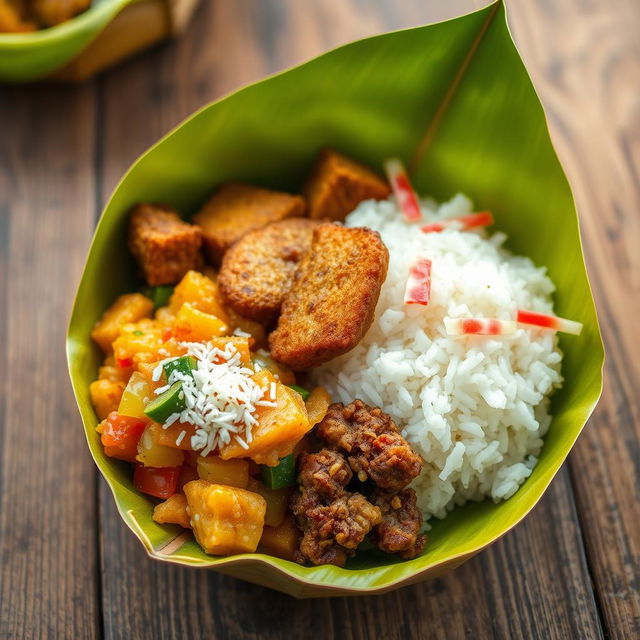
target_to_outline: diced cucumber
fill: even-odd
[[[192,375],[192,371],[197,368],[197,360],[192,356],[183,356],[163,364],[163,369],[167,380],[169,380],[170,376],[173,371],[177,371],[185,375]]]
[[[303,400],[306,401],[311,393],[309,391],[297,385],[293,384],[294,385],[286,385],[290,388],[294,390],[299,393],[302,397]]]
[[[176,381],[169,389],[147,404],[144,411],[146,416],[159,423],[164,423],[168,417],[175,413],[181,413],[186,407],[181,381]]]
[[[266,486],[271,489],[281,489],[295,484],[295,461],[292,453],[284,458],[280,459],[279,464],[274,467],[269,467],[265,465],[260,465],[261,475],[263,481]]]
[[[157,309],[168,304],[170,298],[174,291],[174,287],[170,286],[166,286],[145,287],[142,291],[144,295],[152,300],[154,304],[154,308]]]

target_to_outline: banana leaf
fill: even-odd
[[[87,47],[123,8],[135,0],[94,0],[90,9],[65,23],[38,31],[15,34],[0,33],[0,82],[29,82],[43,77],[59,69],[72,60]]]
[[[571,191],[553,148],[541,104],[511,38],[503,5],[498,3],[453,20],[364,39],[333,50],[302,65],[242,89],[200,110],[149,150],[130,169],[115,190],[99,222],[78,292],[68,333],[68,356],[70,373],[92,455],[113,492],[120,513],[151,556],[171,562],[214,569],[301,597],[383,591],[447,572],[497,539],[520,521],[539,500],[569,452],[601,394],[604,352],[581,248],[578,222]],[[361,552],[345,567],[305,567],[257,553],[220,559],[206,555],[188,534],[179,535],[176,527],[158,525],[151,520],[152,501],[134,491],[128,467],[104,456],[95,428],[97,421],[89,399],[88,385],[95,377],[102,357],[88,336],[93,325],[117,294],[135,289],[134,268],[126,248],[127,213],[139,201],[165,201],[190,216],[218,183],[233,178],[284,190],[298,190],[318,149],[328,144],[379,169],[383,158],[397,154],[410,165],[418,192],[445,199],[460,191],[472,197],[477,207],[494,211],[497,228],[509,233],[508,248],[546,266],[557,287],[555,306],[557,314],[583,322],[585,327],[581,337],[562,337],[564,388],[552,398],[553,419],[536,469],[515,495],[504,503],[472,503],[453,511],[446,519],[435,522],[422,556],[403,562],[376,552]]]

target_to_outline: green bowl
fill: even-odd
[[[447,572],[499,538],[520,521],[539,500],[569,452],[600,396],[604,352],[581,249],[578,222],[570,189],[551,143],[542,107],[510,37],[503,5],[496,4],[458,19],[356,41],[295,68],[242,89],[202,109],[145,153],[130,169],[115,190],[99,222],[78,291],[67,338],[70,374],[91,453],[112,491],[121,515],[152,557],[177,564],[210,568],[300,597],[383,592]],[[91,327],[116,296],[137,287],[125,240],[128,210],[137,201],[164,201],[191,215],[219,182],[233,178],[281,189],[297,191],[319,147],[331,145],[380,169],[383,158],[397,154],[410,164],[417,190],[444,200],[460,190],[472,197],[479,208],[492,210],[513,251],[531,256],[538,265],[546,265],[557,286],[556,313],[585,323],[581,337],[562,336],[564,387],[553,399],[553,419],[539,462],[531,476],[510,500],[497,505],[489,501],[467,505],[434,524],[424,554],[411,561],[398,561],[377,552],[362,552],[343,569],[331,566],[307,567],[261,554],[215,557],[206,555],[189,535],[174,527],[152,522],[152,501],[134,490],[128,466],[105,457],[95,430],[97,421],[89,399],[89,383],[95,378],[102,356],[89,338]]]
[[[59,69],[72,60],[88,46],[117,14],[128,4],[136,0],[95,0],[87,11],[64,23],[53,27],[33,32],[14,34],[0,33],[0,82],[20,83],[37,80]]]

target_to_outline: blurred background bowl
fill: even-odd
[[[57,26],[26,33],[0,33],[0,82],[17,83],[29,82],[45,78],[65,82],[80,82],[134,54],[182,31],[196,8],[199,0],[94,0],[92,5],[87,11]]]

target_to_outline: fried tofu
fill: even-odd
[[[392,191],[385,180],[372,170],[344,156],[329,148],[325,148],[319,154],[304,188],[303,193],[308,203],[310,217],[314,219],[325,219],[337,221],[343,221],[348,214],[353,211],[360,202],[370,199],[380,200],[386,199]]]
[[[214,265],[219,266],[226,251],[243,236],[250,231],[261,228],[269,223],[290,217],[301,216],[305,213],[306,205],[303,197],[236,182],[230,182],[221,186],[204,205],[194,218],[194,222],[200,225],[203,231],[204,246],[208,257]]]
[[[296,270],[292,287],[285,297],[277,329],[269,335],[270,352],[274,358],[298,370],[308,369],[328,361],[354,348],[362,338],[372,323],[375,307],[388,269],[388,251],[377,232],[366,228],[348,228],[332,223],[323,223],[315,229],[311,248]]]
[[[228,305],[242,316],[268,325],[276,320],[284,298],[291,286],[297,265],[310,249],[314,230],[321,222],[302,218],[289,218],[269,224],[263,228],[249,232],[228,250],[224,256],[217,282]]]
[[[131,214],[129,232],[129,248],[138,262],[148,286],[176,284],[189,270],[198,270],[202,265],[201,247],[202,243],[202,234],[199,227],[183,221],[175,210],[167,206],[143,203],[136,206]]]

